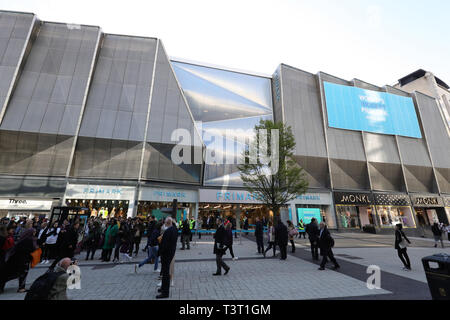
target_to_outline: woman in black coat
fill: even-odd
[[[13,251],[8,259],[0,271],[0,294],[4,291],[5,284],[9,281],[18,278],[19,280],[19,287],[17,291],[21,293],[25,292],[26,279],[32,258],[31,253],[37,249],[38,247],[35,236],[35,231],[33,228],[29,228],[22,231],[17,243],[13,249]]]
[[[397,251],[399,257],[404,265],[404,270],[411,271],[411,266],[409,257],[407,253],[407,249],[406,244],[404,240],[406,240],[410,245],[411,243],[402,230],[402,226],[401,224],[397,224],[395,228],[395,248]]]

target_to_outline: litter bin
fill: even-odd
[[[446,254],[437,254],[432,256],[426,257],[422,259],[423,266],[426,274],[427,280],[431,294],[433,300],[450,300],[450,255]]]

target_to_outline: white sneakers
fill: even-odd
[[[234,261],[239,259],[237,258],[239,257],[235,257],[231,259]]]
[[[40,263],[43,264],[48,264],[49,262],[49,260],[44,260]]]
[[[158,273],[159,273],[162,271],[159,269],[155,270],[153,270],[153,272]]]

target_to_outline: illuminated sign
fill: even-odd
[[[324,85],[329,127],[351,130],[403,136],[417,138],[422,138],[417,116],[412,98],[354,87],[324,82]]]
[[[312,218],[316,218],[318,224],[322,221],[320,209],[316,208],[297,208],[297,214],[298,222],[303,221],[304,225],[306,225],[310,223]]]

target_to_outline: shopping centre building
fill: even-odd
[[[194,157],[199,154],[237,158],[245,146],[235,141],[225,141],[226,148],[209,138],[218,134],[227,140],[226,132],[252,129],[262,119],[281,121],[291,126],[296,140],[295,160],[304,169],[309,182],[308,192],[289,203],[283,211],[283,217],[297,222],[316,216],[336,230],[359,230],[373,224],[379,232],[391,232],[395,223],[402,223],[409,233],[419,233],[435,221],[447,223],[450,219],[450,149],[449,128],[436,98],[416,91],[408,93],[392,86],[378,87],[357,79],[349,81],[322,72],[312,74],[282,63],[272,76],[233,70],[169,58],[160,39],[102,33],[101,27],[40,21],[35,14],[0,11],[0,216],[48,215],[52,207],[63,205],[88,207],[94,215],[129,216],[163,215],[176,198],[180,215],[198,218],[213,215],[235,215],[238,221],[248,215],[251,224],[256,216],[268,217],[272,214],[258,199],[243,188],[237,164],[203,161],[176,165],[172,160],[172,151],[177,142],[172,136],[175,129],[184,129],[194,138],[186,144]]]

